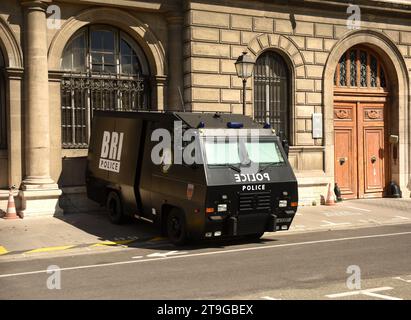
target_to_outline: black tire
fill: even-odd
[[[184,214],[179,210],[174,208],[170,212],[167,217],[166,228],[167,234],[170,241],[175,245],[179,246],[183,245],[187,243],[187,233],[186,222]]]
[[[259,241],[260,239],[264,234],[264,232],[261,232],[259,233],[246,235],[246,239],[248,239],[250,241]]]
[[[114,224],[123,224],[126,220],[123,210],[122,202],[118,193],[114,191],[110,191],[108,195],[106,205],[106,207],[109,213],[109,217],[110,221]]]

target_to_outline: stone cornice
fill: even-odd
[[[6,68],[6,74],[8,79],[19,80],[20,80],[23,78],[24,74],[24,68],[13,67],[10,67]]]
[[[346,7],[351,4],[356,5],[363,9],[374,11],[387,11],[396,12],[407,13],[411,14],[411,2],[403,0],[359,0],[355,1],[345,0],[340,1],[334,0],[292,0],[291,3],[298,3],[311,4],[325,6],[342,7]]]
[[[167,76],[153,76],[154,81],[158,83],[156,84],[166,84],[167,80]]]
[[[230,0],[231,7],[235,12],[237,8],[250,9],[254,12],[259,10],[263,12],[281,12],[293,10],[293,8],[298,9],[298,11],[302,11],[310,9],[320,10],[332,12],[345,12],[349,4],[358,5],[365,12],[387,14],[385,13],[393,14],[397,13],[403,15],[411,15],[411,1],[407,0],[257,0],[253,1],[245,0]],[[193,8],[197,8],[203,5],[218,6],[220,7],[222,12],[230,12],[228,5],[221,5],[221,0],[187,0],[186,3],[188,9]]]
[[[61,82],[61,80],[65,73],[65,71],[59,70],[49,70],[48,74],[49,82]]]
[[[175,12],[169,12],[171,13],[167,13],[166,18],[167,23],[169,24],[178,25],[182,25],[184,21],[184,17],[181,15]]]
[[[411,2],[407,0],[358,0],[354,1],[350,0],[272,0],[261,0],[261,2],[284,4],[296,4],[300,6],[306,4],[313,4],[338,7],[345,6],[352,4],[358,5],[364,9],[377,10],[385,10],[405,12],[411,12]],[[180,11],[182,10],[182,4],[186,1],[178,0],[166,0],[148,1],[140,0],[141,1],[126,0],[59,0],[59,2],[64,2],[77,4],[109,6],[113,7],[134,8],[146,11],[166,12],[171,10]],[[20,0],[22,6],[44,8],[51,4],[54,0]],[[198,0],[193,0],[193,2],[200,2],[207,3],[216,1]],[[191,0],[187,0],[187,2],[191,2]],[[235,5],[235,1],[233,1],[233,5]]]
[[[27,9],[28,10],[36,10],[45,12],[47,8],[52,2],[52,0],[21,0],[21,6]]]
[[[109,7],[128,8],[133,9],[138,9],[142,11],[157,12],[165,12],[171,10],[176,10],[181,9],[181,5],[180,0],[159,0],[155,1],[133,0],[72,0],[59,0],[59,2],[63,2],[76,4],[93,5],[97,5]]]

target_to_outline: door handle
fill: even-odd
[[[343,157],[339,158],[340,165],[342,165],[349,159],[346,157]]]
[[[374,155],[372,156],[371,157],[371,163],[375,163],[377,161],[377,157]]]

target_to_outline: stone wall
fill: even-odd
[[[77,169],[76,175],[66,172],[62,172],[65,159],[83,161],[88,150],[62,150],[61,139],[60,63],[63,49],[72,35],[82,27],[91,24],[105,24],[117,27],[127,33],[142,47],[149,61],[153,87],[153,107],[163,109],[166,102],[166,74],[168,67],[167,51],[169,37],[167,15],[175,13],[175,1],[167,1],[164,7],[149,3],[130,3],[132,10],[126,5],[110,6],[103,0],[101,6],[86,4],[82,1],[0,1],[0,48],[6,60],[6,87],[0,89],[5,91],[7,99],[8,149],[0,152],[0,188],[14,184],[22,188],[18,198],[23,210],[29,209],[31,215],[35,211],[52,214],[58,211],[58,205],[49,206],[61,192],[55,182],[61,182],[64,177],[69,175],[69,185],[76,185],[84,183],[84,175]],[[47,5],[58,5],[61,13],[60,28],[47,27]],[[182,66],[180,57],[176,66]],[[73,180],[75,176],[79,176],[78,182]],[[25,25],[31,25],[30,29],[25,29]],[[176,43],[181,43],[181,37]],[[41,148],[35,145],[42,144]]]
[[[300,146],[319,146],[323,144],[321,139],[312,139],[312,128],[311,115],[315,112],[322,112],[322,91],[324,67],[330,52],[336,43],[350,32],[345,23],[346,12],[340,11],[338,20],[333,17],[326,18],[326,12],[318,12],[318,16],[310,15],[295,15],[295,28],[290,20],[290,14],[294,8],[289,7],[289,13],[281,13],[278,7],[266,5],[264,11],[259,11],[256,3],[256,10],[242,9],[244,3],[238,2],[238,6],[229,7],[208,5],[203,3],[192,3],[189,13],[189,24],[186,29],[185,61],[185,81],[187,101],[191,101],[192,110],[214,109],[217,104],[225,111],[241,112],[241,81],[236,75],[234,62],[245,48],[256,57],[265,50],[274,50],[282,52],[288,57],[295,84],[293,95],[294,104],[292,113],[294,117],[291,121],[295,131],[293,145]],[[411,65],[410,27],[404,25],[373,22],[363,24],[366,29],[376,30],[385,34],[395,43],[407,62]],[[251,114],[252,106],[252,79],[248,82],[247,99],[247,109]],[[384,17],[374,19],[384,21]]]
[[[151,50],[148,44],[152,39],[144,39],[144,33],[140,36],[136,30],[143,25],[156,36],[155,41],[162,46],[166,52],[167,48],[167,23],[159,14],[147,12],[143,13],[138,10],[127,11],[122,8],[97,7],[83,4],[73,4],[61,3],[60,6],[62,15],[61,24],[61,29],[49,29],[47,34],[48,38],[49,63],[50,79],[49,89],[50,95],[50,114],[55,116],[51,121],[51,137],[52,152],[51,156],[53,160],[51,169],[53,178],[64,186],[74,186],[84,184],[84,177],[74,179],[72,178],[80,175],[74,171],[77,166],[83,167],[87,153],[87,149],[61,149],[61,139],[60,110],[61,106],[59,77],[52,73],[60,70],[60,66],[61,52],[70,36],[82,28],[90,24],[106,24],[120,29],[129,34],[146,52]],[[153,77],[157,75],[162,75],[163,71],[156,70],[155,61],[150,67]],[[156,97],[157,92],[154,88],[153,95],[157,100],[163,101],[164,97]],[[78,159],[78,165],[74,164],[73,159]],[[62,174],[63,167],[68,171]],[[65,179],[68,175],[71,179]]]
[[[410,111],[411,29],[409,22],[409,11],[399,12],[363,9],[361,31],[350,31],[346,26],[346,6],[330,6],[326,3],[295,5],[296,1],[290,1],[288,5],[276,5],[274,1],[217,1],[211,0],[181,1],[127,1],[116,3],[109,0],[94,1],[92,6],[79,0],[52,1],[62,8],[62,30],[48,29],[46,35],[49,82],[49,102],[50,142],[50,176],[57,182],[62,175],[62,158],[80,158],[86,155],[85,150],[61,150],[59,78],[57,73],[62,49],[72,33],[88,23],[107,23],[127,31],[146,50],[157,86],[156,107],[161,108],[177,108],[176,101],[181,101],[175,88],[167,93],[168,76],[174,76],[173,83],[184,82],[184,103],[188,110],[242,112],[242,84],[235,71],[234,62],[244,49],[256,58],[265,50],[275,50],[285,58],[291,74],[291,141],[290,160],[299,178],[301,199],[307,203],[325,193],[326,184],[333,180],[334,143],[332,121],[332,78],[339,50],[360,43],[369,43],[391,63],[397,91],[393,95],[398,121],[395,126],[400,136],[400,159],[398,167],[393,170],[397,175],[403,190],[409,187],[411,150],[409,134]],[[26,172],[24,136],[25,106],[23,51],[25,47],[22,42],[25,36],[23,8],[20,0],[0,1],[0,48],[7,59],[7,100],[9,132],[9,149],[0,153],[0,187],[12,184],[20,185]],[[323,114],[324,139],[313,139],[311,117],[314,112]],[[252,116],[253,84],[252,78],[247,84],[247,113]],[[180,57],[181,46],[175,45],[170,47],[170,43],[179,43],[181,25],[183,29],[182,42],[183,53]],[[179,68],[183,68],[183,79],[179,79]]]
[[[301,189],[302,198],[310,202],[312,198],[312,189],[319,188],[324,195],[327,183],[332,181],[333,173],[333,147],[333,136],[327,136],[333,129],[324,127],[325,132],[323,139],[312,139],[312,113],[326,114],[324,97],[333,93],[323,91],[325,68],[330,54],[338,44],[353,33],[346,25],[346,7],[335,9],[328,7],[325,12],[304,3],[304,8],[279,6],[266,3],[233,1],[230,6],[220,4],[214,5],[212,1],[193,1],[189,6],[185,36],[185,96],[192,110],[214,110],[218,107],[222,111],[241,112],[241,81],[236,75],[234,63],[244,49],[256,58],[265,50],[273,50],[280,53],[288,63],[292,79],[291,106],[291,141],[290,160],[301,182],[301,186],[307,185],[310,191]],[[363,11],[361,30],[373,30],[389,41],[398,49],[399,57],[411,69],[411,34],[409,24],[405,18],[389,19],[383,15],[372,15]],[[253,79],[247,82],[247,113],[252,115]],[[316,179],[314,184],[305,182],[307,176]],[[314,197],[318,200],[321,193],[317,190]]]

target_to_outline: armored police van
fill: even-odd
[[[191,239],[200,239],[231,236],[244,236],[254,240],[260,238],[265,231],[288,230],[297,210],[298,199],[297,182],[280,139],[268,125],[262,126],[248,117],[237,114],[173,112],[102,112],[95,112],[92,124],[92,133],[89,147],[86,180],[88,197],[107,207],[112,223],[121,223],[132,217],[158,225],[174,244],[180,245]]]

